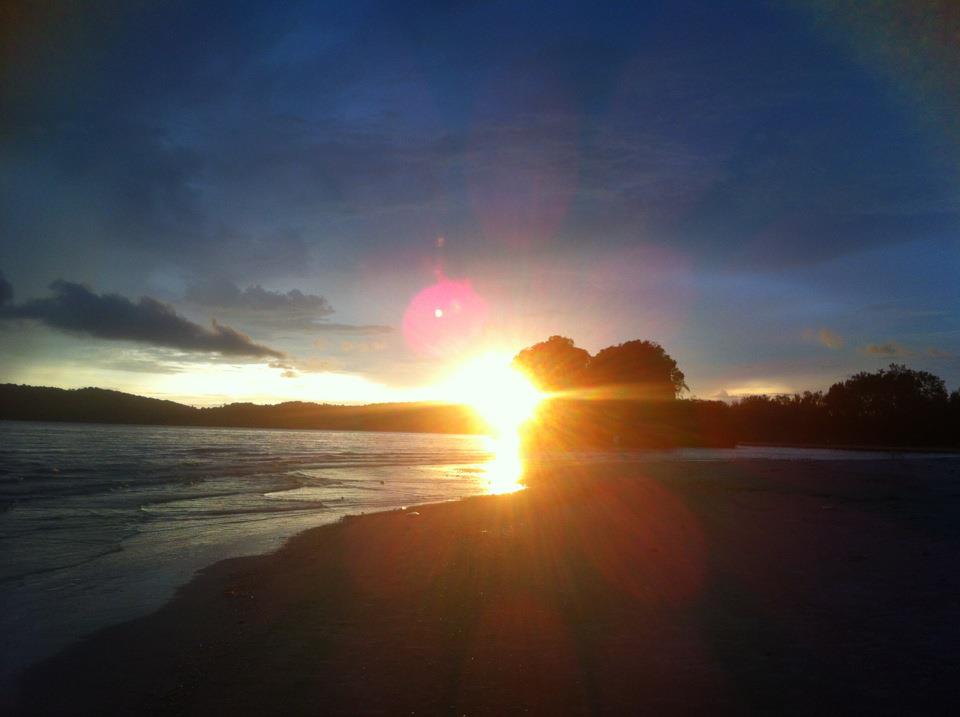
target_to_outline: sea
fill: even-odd
[[[347,515],[455,499],[488,492],[485,467],[493,457],[489,439],[483,436],[294,430],[273,430],[20,422],[0,421],[0,689],[8,689],[20,670],[94,630],[157,610],[199,569],[224,558],[263,553],[278,547],[285,538],[310,527],[337,521]]]
[[[93,631],[157,610],[200,569],[221,559],[268,552],[295,533],[351,515],[450,500],[492,492],[492,471],[497,464],[496,443],[483,436],[397,433],[141,426],[0,421],[0,693],[10,689],[21,670]],[[553,460],[832,460],[888,458],[890,454],[783,448],[742,447],[722,450],[694,449],[642,454],[582,454]]]

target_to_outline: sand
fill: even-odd
[[[532,470],[527,491],[354,518],[301,533],[272,555],[224,561],[205,570],[158,613],[101,632],[32,669],[23,682],[19,711],[24,714],[526,714],[911,714],[941,713],[960,697],[960,460],[896,460],[843,462],[610,463]]]

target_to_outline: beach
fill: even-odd
[[[814,461],[588,462],[529,467],[526,490],[349,518],[298,534],[272,554],[221,561],[203,571],[158,612],[99,632],[28,670],[14,711],[21,714],[207,714],[580,714],[825,713],[934,714],[960,696],[954,675],[960,663],[960,577],[955,568],[960,539],[960,460],[924,460]]]

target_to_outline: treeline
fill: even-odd
[[[518,353],[513,364],[555,397],[542,408],[540,422],[529,429],[530,439],[544,445],[570,449],[583,448],[702,446],[734,445],[743,442],[840,446],[960,446],[960,390],[949,394],[942,378],[896,364],[875,372],[861,372],[822,391],[785,396],[749,396],[729,404],[713,401],[679,400],[686,387],[683,374],[672,357],[657,343],[638,339],[609,347],[591,355],[567,337],[553,336]]]
[[[541,448],[564,450],[601,449],[641,449],[692,446],[732,446],[743,442],[832,446],[960,447],[960,390],[949,394],[943,381],[932,374],[895,364],[873,373],[863,372],[831,386],[826,392],[808,392],[787,396],[750,396],[728,404],[718,401],[665,398],[616,398],[628,384],[558,391],[540,407],[537,420],[528,426],[526,438]],[[467,406],[418,403],[349,406],[296,402],[268,406],[240,403],[210,408],[196,408],[173,402],[94,388],[71,390],[0,384],[0,419],[195,426],[424,432],[465,434],[487,432],[488,426]],[[634,354],[653,355],[661,367],[661,396],[673,390],[672,368],[658,359],[659,347]],[[648,371],[642,384],[648,391],[652,381]]]
[[[288,402],[275,405],[258,405],[250,403],[236,403],[218,407],[197,408],[170,401],[143,397],[100,388],[66,389],[7,384],[0,386],[0,419],[11,420],[193,426],[343,430],[451,433],[479,433],[486,428],[473,412],[465,406],[417,403],[347,406],[299,402]]]
[[[649,449],[683,447],[731,447],[739,443],[849,447],[960,448],[960,390],[948,395],[941,379],[930,374],[896,365],[873,373],[861,373],[831,386],[829,390],[790,395],[748,396],[731,403],[688,399],[668,400],[634,400],[558,398],[545,402],[537,422],[528,428],[528,439],[539,447],[566,450]]]
[[[861,372],[844,381],[833,384],[828,390],[783,396],[752,396],[741,399],[729,407],[731,430],[741,442],[817,444],[821,445],[960,446],[960,389],[949,395],[944,380],[928,372],[914,370],[892,363],[888,368],[873,372]]]

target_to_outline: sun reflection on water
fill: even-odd
[[[485,472],[484,476],[487,482],[487,493],[492,494],[507,494],[522,490],[524,486],[521,481],[524,470],[524,464],[520,436],[518,431],[509,431],[496,436],[487,437],[487,447],[493,454],[493,458],[484,466]]]

